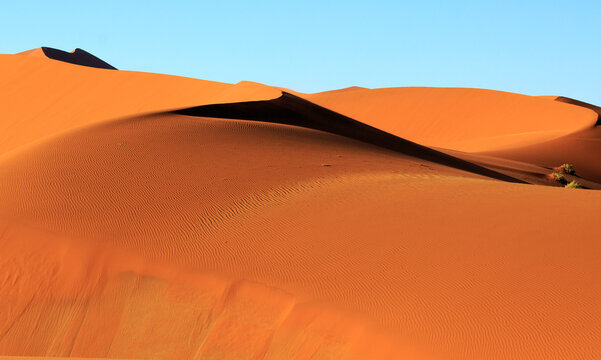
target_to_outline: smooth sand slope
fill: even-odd
[[[16,77],[5,90],[12,100],[3,106],[11,113],[0,125],[10,133],[0,144],[0,294],[0,355],[114,358],[348,359],[598,359],[601,355],[600,262],[601,246],[596,218],[601,206],[601,192],[512,183],[516,178],[473,163],[468,158],[509,167],[516,176],[543,171],[541,165],[478,154],[442,153],[373,129],[309,102],[283,97],[279,90],[251,83],[231,85],[168,76],[89,68],[36,57],[0,56],[0,71],[9,75],[8,65],[18,64],[23,80]],[[43,86],[33,80],[64,70],[60,96],[45,107],[38,103]],[[90,92],[72,90],[89,81]],[[580,107],[560,103],[577,114]],[[554,108],[558,102],[545,98],[545,104]],[[33,103],[20,109],[13,102]]]
[[[282,92],[263,85],[247,82],[234,85],[172,76],[125,71],[111,71],[74,65],[41,57],[22,55],[0,55],[0,81],[2,96],[3,120],[0,124],[0,154],[34,141],[77,127],[109,119],[215,103],[257,100],[277,98]]]
[[[598,116],[596,126],[590,127],[583,130],[572,133],[556,139],[526,146],[486,152],[485,154],[537,164],[548,167],[558,163],[573,163],[576,167],[580,175],[601,184],[601,161],[598,160],[601,153],[601,119],[601,108],[571,99],[560,97],[557,101],[570,103],[581,107],[588,108],[595,112]]]
[[[592,126],[597,120],[597,116],[592,110],[543,98],[490,90],[462,88],[392,88],[376,89],[350,88],[345,89],[301,96],[320,105],[393,134],[424,145],[470,152],[502,149],[535,143],[556,138],[572,132]]]

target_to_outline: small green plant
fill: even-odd
[[[554,180],[560,183],[565,185],[567,182],[563,174],[562,174],[558,172],[554,172],[551,174]]]
[[[573,165],[571,164],[565,163],[560,166],[561,172],[565,173],[563,174],[567,174],[571,175],[575,174],[575,170]]]
[[[583,188],[581,184],[580,184],[574,180],[572,181],[566,185],[565,184],[565,188],[577,189],[581,189]]]

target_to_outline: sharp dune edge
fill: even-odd
[[[601,338],[600,235],[597,220],[601,205],[600,191],[560,189],[546,177],[553,166],[574,163],[577,180],[590,189],[601,189],[599,114],[595,106],[564,98],[527,96],[487,90],[412,88],[369,89],[355,88],[305,95],[251,82],[228,84],[171,76],[109,69],[51,59],[41,50],[0,57],[2,116],[0,132],[0,357],[11,359],[64,358],[257,359],[599,359]]]
[[[116,68],[84,50],[78,48],[69,53],[61,50],[48,47],[40,47],[42,48],[29,50],[19,54],[24,55],[39,56],[72,64],[104,69],[118,70]]]

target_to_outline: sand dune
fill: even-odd
[[[596,125],[574,133],[568,134],[562,137],[555,139],[525,146],[494,151],[489,151],[484,153],[491,155],[530,163],[549,168],[564,163],[571,163],[575,165],[578,175],[597,183],[601,183],[601,162],[598,161],[598,156],[601,152],[601,129],[600,125],[601,108],[576,100],[563,97],[558,97],[556,101],[567,103],[591,110],[597,114]]]
[[[575,165],[578,175],[601,184],[601,164],[598,159],[601,149],[601,127],[595,127],[564,136],[560,138],[527,146],[502,150],[485,152],[488,154],[495,156],[527,162],[547,167],[557,166],[557,164],[570,163]]]
[[[596,114],[594,109],[544,98],[468,89],[353,89],[305,96],[246,81],[235,85],[169,76],[82,67],[35,56],[1,55],[4,119],[0,141],[0,292],[0,356],[105,358],[358,359],[596,359],[601,358],[601,309],[598,305],[601,244],[596,219],[601,206],[601,192],[541,186],[549,167],[573,160],[580,180],[592,189],[598,187]],[[468,153],[462,144],[514,136],[527,131],[540,133],[518,142],[502,140],[485,149],[489,153]],[[422,145],[421,139],[431,139],[436,150]]]
[[[310,101],[390,133],[424,145],[470,152],[504,149],[549,140],[590,127],[597,121],[597,115],[591,110],[553,101],[542,98],[490,90],[458,88],[400,88],[372,89],[352,88],[303,96]]]
[[[2,81],[3,120],[0,124],[0,154],[43,138],[77,127],[104,120],[208,104],[277,98],[281,95],[280,91],[263,85],[247,82],[235,85],[164,75],[123,71],[112,71],[83,67],[36,57],[17,55],[0,55],[0,74]]]

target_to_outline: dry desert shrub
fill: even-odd
[[[565,186],[565,188],[576,189],[581,189],[583,188],[581,184],[580,184],[574,180],[573,180]]]
[[[560,173],[566,174],[573,175],[575,174],[575,170],[573,165],[568,163],[565,163],[560,166],[553,169],[553,171]]]
[[[551,175],[555,181],[556,181],[562,184],[567,184],[567,181],[562,173],[557,172],[553,172]]]

